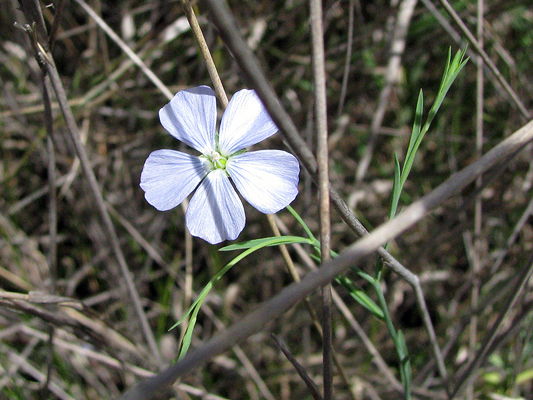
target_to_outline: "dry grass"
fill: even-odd
[[[188,245],[182,208],[160,213],[145,201],[138,182],[143,163],[151,150],[181,147],[160,125],[157,112],[169,100],[75,1],[68,3],[62,14],[53,55],[85,147],[161,357],[150,348],[126,286],[107,231],[101,219],[55,98],[53,102],[56,214],[50,212],[47,136],[40,73],[27,34],[12,24],[28,22],[12,0],[0,16],[0,282],[0,399],[111,399],[170,364],[179,348],[180,328],[167,332],[210,278],[233,257],[196,238]],[[353,44],[344,101],[342,96],[349,27],[349,1],[325,1],[324,10],[331,182],[369,230],[387,220],[394,167],[392,153],[405,154],[419,90],[423,89],[429,104],[437,91],[449,48],[461,48],[421,2],[414,9],[399,69],[387,76],[397,8],[384,1],[363,2],[355,8]],[[526,268],[533,241],[533,231],[527,222],[533,179],[530,146],[501,169],[485,175],[481,214],[476,216],[474,184],[394,241],[388,251],[419,277],[452,382],[480,346],[502,311],[518,272]],[[186,375],[165,398],[291,399],[310,398],[305,385],[268,334],[279,336],[317,384],[321,386],[321,341],[303,302],[234,349]],[[231,8],[279,97],[300,131],[312,146],[312,74],[307,2],[296,1],[230,2]],[[212,83],[178,1],[143,2],[94,0],[89,4],[173,93],[183,88]],[[476,65],[471,60],[454,85],[421,148],[401,202],[409,204],[476,159]],[[204,304],[191,345],[194,349],[293,282],[278,248],[266,248],[243,260],[219,281]],[[532,398],[532,297],[528,285],[506,317],[486,360],[473,373],[473,382],[456,398]],[[532,107],[531,58],[533,11],[522,2],[498,0],[485,6],[485,50],[528,110]],[[415,398],[446,398],[410,286],[385,267],[383,285],[393,322],[405,333],[413,370]],[[335,312],[333,346],[347,374],[351,389],[337,374],[334,379],[335,399],[394,399],[403,397],[383,374],[345,317]],[[490,72],[485,73],[483,150],[488,150],[527,121]],[[201,3],[196,12],[228,95],[248,85]],[[343,288],[335,287],[392,372],[398,376],[396,353],[384,324],[355,303]],[[306,173],[301,174],[300,193],[293,206],[318,236],[317,190]],[[247,225],[238,242],[273,235],[265,216],[246,204]],[[332,214],[332,248],[339,253],[357,238],[338,215]],[[370,126],[383,106],[384,114],[376,134],[369,166],[358,182],[355,175],[368,150]],[[476,2],[451,3],[472,32],[476,31]],[[278,213],[291,234],[305,235],[287,211]],[[301,276],[309,270],[297,249],[288,248]],[[279,134],[259,146],[286,148]],[[43,8],[46,25],[52,27],[54,9]],[[57,236],[53,247],[50,226],[57,214]],[[371,258],[358,266],[371,273],[376,260]],[[380,93],[391,79],[390,95],[380,101]],[[353,275],[360,287],[373,297],[370,286]],[[319,310],[319,298],[313,295],[309,301]],[[435,4],[447,21],[447,14]]]

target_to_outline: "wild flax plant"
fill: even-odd
[[[194,192],[185,217],[189,233],[213,244],[236,239],[245,227],[244,209],[233,187],[232,183],[248,202],[264,214],[273,214],[286,207],[301,225],[309,237],[281,236],[262,238],[223,247],[220,251],[245,250],[217,273],[199,295],[188,311],[171,329],[190,318],[178,358],[182,358],[189,349],[198,314],[207,295],[215,283],[231,268],[247,256],[264,247],[295,244],[308,244],[314,250],[311,256],[321,263],[321,245],[304,221],[289,204],[295,199],[298,191],[299,166],[296,158],[287,152],[276,150],[246,152],[246,148],[276,133],[278,130],[254,90],[241,90],[232,97],[223,115],[219,132],[216,134],[216,95],[210,87],[201,86],[179,92],[159,113],[162,125],[173,136],[201,153],[199,157],[173,150],[156,150],[147,158],[141,177],[141,184],[148,202],[161,211],[173,209]],[[412,133],[402,169],[395,153],[395,170],[390,215],[391,219],[395,216],[403,187],[407,179],[420,145],[453,82],[466,63],[464,50],[452,57],[450,52],[439,89],[426,121],[422,127],[423,95],[420,91]],[[378,298],[377,304],[346,276],[335,278],[356,301],[385,323],[398,353],[401,379],[406,399],[411,399],[411,370],[407,346],[402,332],[394,327],[381,285],[382,268],[380,262],[373,276],[354,267],[356,273],[371,284]],[[307,385],[312,392],[316,390],[314,385]],[[332,257],[338,255],[332,250]]]
[[[220,133],[216,133],[216,109],[214,92],[207,86],[178,92],[171,102],[160,110],[160,119],[167,132],[203,154],[198,157],[170,150],[159,150],[152,153],[146,162],[141,177],[141,185],[149,202],[161,211],[176,207],[192,192],[196,190],[186,213],[186,222],[190,233],[213,244],[236,239],[245,226],[245,217],[242,205],[230,183],[229,178],[246,200],[261,212],[271,214],[287,207],[308,235],[308,238],[289,236],[279,236],[252,240],[248,242],[222,247],[222,251],[245,250],[214,276],[182,318],[172,328],[177,326],[191,316],[184,335],[179,358],[183,357],[189,349],[194,328],[202,303],[213,286],[230,268],[250,254],[267,246],[298,244],[309,244],[314,250],[313,256],[320,264],[322,246],[302,219],[290,205],[297,193],[299,166],[295,158],[288,153],[274,150],[246,153],[246,148],[276,133],[278,129],[254,91],[244,90],[236,93],[229,103],[222,118]],[[453,82],[467,62],[464,58],[466,50],[458,53],[452,59],[450,50],[438,93],[424,125],[422,126],[423,96],[420,92],[410,141],[402,168],[395,153],[394,157],[395,165],[394,181],[389,218],[395,218],[401,194],[420,145]],[[404,335],[393,326],[381,284],[382,268],[380,261],[373,276],[354,267],[356,273],[371,284],[378,298],[377,304],[345,275],[335,279],[347,289],[351,296],[385,324],[395,345],[399,360],[400,375],[406,399],[411,399],[411,372],[410,359]],[[320,396],[311,380],[296,362],[292,360],[314,397]],[[324,392],[325,399],[332,396],[332,388]],[[408,274],[401,275],[406,280],[411,279]],[[203,57],[210,63],[208,54]],[[332,329],[324,324],[322,329]],[[333,258],[337,254],[331,250]]]

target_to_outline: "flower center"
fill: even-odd
[[[208,158],[213,166],[214,169],[221,169],[225,170],[227,161],[227,158],[221,155],[216,151],[212,151],[208,156]]]

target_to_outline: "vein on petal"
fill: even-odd
[[[148,202],[160,211],[165,211],[173,208],[180,204],[196,187],[205,176],[207,171],[202,160],[198,157],[172,150],[158,150],[151,153],[145,163],[141,175],[140,187],[145,191],[145,197]]]
[[[263,150],[243,154],[232,157],[228,160],[227,167],[228,172],[235,185],[241,194],[250,204],[263,213],[274,213],[285,207],[292,202],[298,193],[299,171],[299,164],[295,157],[286,152],[278,150]]]
[[[271,136],[279,130],[270,117],[263,104],[257,95],[254,90],[241,90],[234,94],[229,103],[223,115],[220,128],[219,137],[219,147],[222,154],[228,156],[238,151],[255,144]]]
[[[196,191],[189,204],[186,215],[186,221],[187,227],[191,235],[199,237],[212,244],[216,244],[226,240],[232,240],[236,239],[243,229],[245,225],[245,217],[243,205],[223,170],[217,169],[208,174]]]
[[[216,99],[213,90],[207,86],[199,86],[199,87],[183,90],[177,93],[170,102],[160,109],[159,113],[161,124],[171,135],[195,149],[205,154],[210,151],[214,150],[215,142],[217,112],[216,109]]]

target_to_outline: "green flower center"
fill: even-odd
[[[216,151],[212,151],[211,154],[207,155],[207,157],[211,163],[213,167],[213,169],[221,169],[225,170],[226,168],[227,161],[227,157],[222,156],[221,154]]]

